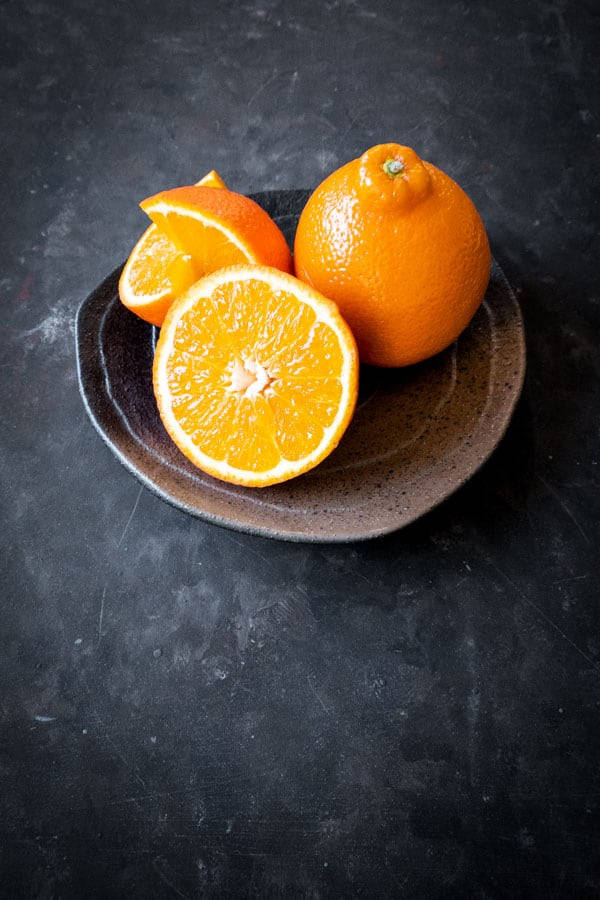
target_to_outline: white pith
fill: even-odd
[[[231,377],[230,382],[227,388],[227,392],[238,393],[247,398],[251,398],[255,397],[259,394],[263,394],[273,380],[267,370],[259,362],[252,358],[243,357],[235,359],[231,370]]]
[[[209,296],[218,285],[235,280],[263,280],[273,289],[296,294],[297,282],[293,277],[274,269],[258,268],[251,265],[239,265],[218,271],[204,278],[179,298],[172,310],[176,315],[168,314],[160,334],[155,380],[163,421],[181,449],[188,452],[201,468],[240,483],[259,483],[266,479],[278,480],[309,469],[321,459],[348,415],[348,407],[354,396],[355,382],[351,375],[356,363],[354,347],[332,313],[328,302],[306,285],[302,284],[302,297],[298,299],[312,308],[316,315],[313,329],[320,323],[326,323],[338,337],[343,360],[339,379],[342,385],[342,393],[334,420],[323,432],[322,440],[312,452],[298,460],[289,460],[282,456],[277,465],[270,469],[256,472],[231,466],[227,461],[215,459],[200,451],[179,424],[172,411],[168,384],[167,363],[179,320],[200,298]],[[229,374],[229,390],[237,390],[241,396],[255,397],[262,392],[268,395],[270,379],[267,361],[261,362],[248,357],[235,364]],[[168,347],[167,352],[160,352],[161,347]]]

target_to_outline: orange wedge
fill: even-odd
[[[358,389],[358,357],[354,338],[334,303],[291,275],[271,267],[245,264],[220,269],[195,283],[175,300],[166,316],[156,348],[153,373],[154,390],[164,427],[182,452],[200,469],[221,480],[248,486],[263,486],[282,482],[313,468],[337,446],[353,414]]]
[[[155,225],[151,225],[139,239],[128,259],[122,272],[119,283],[119,293],[122,303],[134,313],[149,323],[160,327],[167,311],[174,299],[195,280],[194,270],[189,259]]]
[[[252,263],[267,265],[290,272],[292,267],[291,255],[282,232],[266,212],[250,198],[232,191],[197,185],[167,190],[145,200],[140,205],[162,232],[168,236],[179,249],[190,257],[197,279],[219,268],[235,264]]]
[[[126,263],[119,281],[119,291],[121,302],[133,312],[146,321],[160,327],[167,311],[174,299],[197,278],[190,260],[156,225],[151,224],[137,242]],[[226,185],[215,170],[211,170],[197,184],[203,186],[226,189]]]
[[[213,169],[208,172],[201,180],[196,183],[196,186],[206,186],[215,187],[223,189],[227,188],[226,184],[216,171]]]

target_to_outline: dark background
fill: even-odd
[[[600,891],[600,621],[597,574],[600,467],[599,408],[599,4],[592,2],[330,2],[170,3],[4,2],[0,8],[2,83],[1,459],[2,495],[1,673],[2,896],[46,898],[163,897],[599,897]],[[126,256],[145,223],[137,201],[167,186],[190,183],[214,166],[234,190],[316,186],[325,174],[376,142],[405,142],[455,177],[474,199],[487,225],[494,252],[519,294],[528,333],[528,372],[524,394],[507,436],[489,463],[449,501],[408,529],[382,540],[347,546],[292,545],[235,533],[192,519],[141,488],[103,444],[86,417],[78,392],[74,356],[74,317],[81,300]]]

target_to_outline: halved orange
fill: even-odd
[[[119,281],[119,290],[120,298],[124,305],[144,320],[160,327],[167,311],[174,299],[196,279],[196,273],[188,256],[184,253],[155,225],[151,224],[142,235],[133,249],[125,265]],[[226,185],[215,170],[211,170],[197,184],[203,186],[226,189]]]
[[[337,446],[351,418],[356,402],[358,383],[358,357],[354,338],[334,303],[294,277],[272,267],[247,264],[220,269],[195,283],[175,300],[165,318],[155,353],[153,375],[154,390],[164,427],[182,452],[198,467],[216,478],[247,486],[264,486],[285,481],[314,467]]]
[[[254,263],[272,266],[290,273],[292,268],[291,255],[283,234],[268,214],[250,198],[232,191],[197,185],[171,189],[144,200],[140,205],[162,232],[167,235],[182,252],[190,256],[197,279],[229,264]]]

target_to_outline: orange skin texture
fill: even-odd
[[[243,240],[256,262],[276,268],[289,273],[293,271],[292,258],[283,234],[267,213],[255,202],[246,196],[230,190],[214,187],[194,185],[174,188],[160,193],[144,201],[140,205],[145,210],[146,206],[165,198],[192,209],[198,208],[208,215],[222,221]],[[188,252],[192,248],[182,247]]]
[[[421,161],[412,149],[395,143],[375,146],[328,176],[309,198],[300,218],[295,238],[294,257],[296,275],[335,302],[354,333],[362,362],[385,367],[405,366],[425,360],[449,346],[468,325],[482,300],[489,281],[491,257],[485,227],[473,203],[456,182],[432,164]],[[390,161],[401,170],[397,173],[384,170]]]

